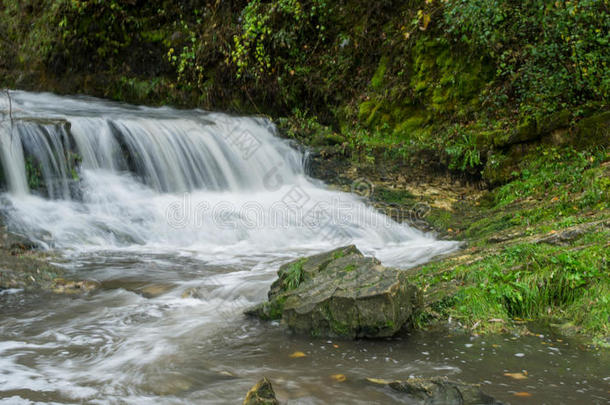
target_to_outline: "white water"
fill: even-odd
[[[15,228],[47,247],[72,251],[118,249],[161,252],[188,251],[215,263],[256,254],[292,254],[329,249],[334,246],[354,243],[366,253],[374,254],[388,264],[405,267],[423,262],[435,255],[455,249],[456,243],[436,240],[433,236],[394,222],[364,205],[357,196],[331,190],[305,176],[302,155],[274,134],[274,127],[264,119],[237,117],[216,113],[135,107],[89,99],[65,98],[47,94],[12,92],[13,118],[12,143],[5,124],[2,145],[2,161],[10,189],[4,197],[10,222]],[[22,144],[27,156],[39,162],[49,198],[29,194],[26,184]],[[78,181],[70,171],[70,149],[83,159],[74,163]]]
[[[243,309],[262,301],[279,265],[292,258],[354,243],[366,253],[379,257],[383,263],[407,268],[457,248],[457,243],[437,240],[432,236],[395,222],[366,206],[357,195],[334,191],[305,175],[302,154],[274,135],[275,129],[267,120],[200,111],[136,107],[86,98],[71,98],[12,91],[13,125],[4,120],[0,130],[2,167],[9,190],[0,197],[1,208],[11,228],[70,258],[66,268],[78,277],[102,281],[102,289],[79,297],[37,297],[15,290],[2,295],[10,315],[0,317],[0,403],[219,403],[235,403],[262,374],[286,375],[290,353],[275,355],[286,341],[286,333],[243,318]],[[300,403],[325,403],[310,398],[332,398],[339,392],[347,404],[368,403],[379,394],[361,398],[358,392],[334,391],[292,382],[293,398],[307,398]],[[47,195],[36,195],[27,185],[26,164],[38,163]],[[160,296],[146,297],[133,291],[133,283],[163,288]],[[194,287],[201,291],[197,298],[183,298],[184,291]],[[306,369],[294,369],[294,382]],[[69,154],[75,151],[82,161]]]

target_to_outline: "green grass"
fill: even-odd
[[[570,322],[580,331],[592,337],[602,339],[610,335],[610,273],[608,269],[610,232],[605,224],[610,220],[609,155],[604,151],[577,152],[571,149],[540,148],[524,159],[519,173],[515,173],[515,180],[495,190],[479,208],[479,218],[466,225],[463,234],[478,255],[465,262],[447,260],[424,266],[414,277],[414,281],[425,290],[443,289],[448,284],[460,286],[455,291],[436,297],[430,307],[436,317],[457,319],[466,327],[479,331],[493,331],[511,324],[514,319],[546,319]],[[559,245],[541,242],[563,229],[581,225],[579,234]],[[418,323],[423,324],[435,317],[423,313]],[[499,235],[507,235],[505,239],[492,240]]]
[[[451,316],[470,327],[477,324],[484,328],[491,319],[509,320],[517,318],[528,319],[551,318],[570,318],[575,320],[588,332],[594,335],[606,335],[610,333],[607,313],[606,303],[610,302],[608,264],[608,249],[604,242],[610,239],[610,231],[587,234],[575,245],[570,248],[531,243],[520,244],[506,247],[496,254],[471,264],[459,265],[450,271],[438,272],[438,266],[425,267],[417,278],[417,283],[425,288],[442,282],[457,281],[463,286],[455,295],[451,306],[445,309],[445,316]]]
[[[286,275],[284,282],[286,287],[287,291],[295,289],[299,286],[302,281],[303,275],[303,266],[307,259],[303,258],[293,263],[286,269],[284,274]]]

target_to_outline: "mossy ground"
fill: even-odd
[[[522,320],[542,320],[555,324],[570,324],[574,330],[607,345],[610,334],[610,274],[609,270],[610,234],[610,156],[606,151],[576,152],[570,148],[557,149],[540,149],[525,158],[515,180],[480,197],[473,214],[453,221],[454,215],[448,213],[442,226],[453,227],[453,237],[467,241],[464,250],[451,257],[411,270],[412,278],[427,294],[427,307],[420,317],[420,325],[424,326],[438,321],[444,322],[451,318],[475,333],[511,329]]]

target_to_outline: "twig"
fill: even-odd
[[[10,124],[10,128],[9,132],[12,144],[13,136],[14,121],[12,113],[12,100],[10,94],[10,90],[8,89],[3,90],[5,91],[8,102],[8,110],[7,114],[9,119]]]

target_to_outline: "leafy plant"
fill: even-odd
[[[272,65],[285,70],[291,75],[295,74],[297,68],[305,68],[301,63],[306,61],[306,55],[312,51],[302,45],[302,41],[310,41],[315,38],[319,41],[324,41],[326,1],[322,0],[299,1],[295,0],[281,0],[269,3],[258,0],[251,0],[241,12],[241,33],[233,37],[234,45],[231,52],[231,57],[237,68],[237,79],[247,75],[258,80],[271,72]]]
[[[285,285],[287,290],[292,290],[297,288],[300,284],[302,280],[303,272],[303,266],[307,259],[306,258],[302,258],[292,264],[287,268],[285,272],[286,276],[285,281]]]
[[[458,169],[462,171],[471,168],[475,168],[481,164],[481,159],[480,152],[477,148],[476,141],[474,134],[468,132],[464,132],[460,127],[456,127],[457,135],[454,140],[450,141],[449,145],[447,146],[446,151],[450,158],[449,168],[454,169]]]
[[[609,56],[607,50],[610,39],[610,11],[607,2],[598,0],[560,1],[528,0],[517,2],[505,0],[448,0],[445,4],[443,25],[449,34],[459,41],[481,49],[495,62],[497,73],[495,97],[498,104],[503,105],[510,99],[516,99],[520,110],[524,112],[553,111],[591,99],[604,100],[610,91]]]

